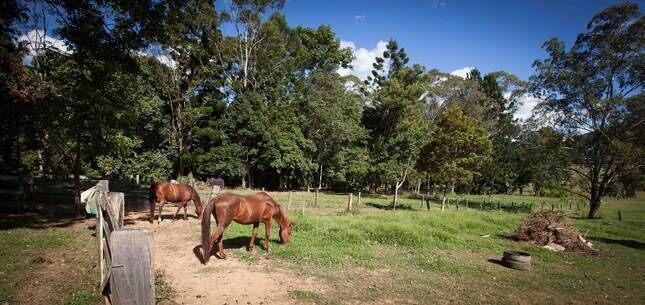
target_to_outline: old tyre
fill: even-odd
[[[530,266],[531,260],[531,256],[529,253],[521,251],[514,251],[510,250],[508,251],[504,251],[502,260],[508,260],[521,263],[528,263]]]
[[[527,271],[531,269],[531,265],[530,263],[514,261],[515,260],[510,260],[503,258],[502,259],[502,265],[509,268],[517,270],[522,270]]]

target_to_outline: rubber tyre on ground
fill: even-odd
[[[529,253],[521,251],[515,251],[509,250],[503,252],[503,259],[509,260],[522,263],[528,263],[530,266],[531,260],[531,256]]]
[[[510,260],[503,258],[502,261],[502,265],[509,268],[517,270],[527,271],[531,269],[531,265],[530,263],[514,261],[515,260]]]

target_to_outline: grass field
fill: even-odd
[[[587,220],[580,217],[585,211],[575,209],[575,201],[570,211],[568,199],[547,199],[528,196],[467,196],[470,209],[461,204],[459,210],[454,204],[456,196],[444,214],[436,202],[432,202],[429,210],[413,195],[402,196],[398,211],[390,211],[391,196],[363,195],[359,206],[354,195],[354,212],[346,212],[347,194],[319,193],[318,207],[313,207],[314,193],[294,192],[289,215],[296,223],[291,244],[286,247],[277,244],[277,226],[273,226],[272,241],[272,258],[275,263],[299,275],[317,278],[330,287],[324,293],[304,290],[289,291],[289,296],[303,303],[324,304],[388,303],[393,304],[457,303],[531,304],[568,303],[579,304],[600,303],[645,304],[645,193],[639,193],[638,199],[630,200],[607,199],[601,208],[602,219]],[[98,304],[101,300],[96,290],[96,248],[89,222],[22,217],[4,219],[0,224],[0,304]],[[527,214],[523,209],[503,208],[525,203],[537,208],[543,201],[547,208],[562,206],[566,214],[572,217],[576,228],[602,251],[600,256],[585,256],[554,253],[543,249],[513,242],[507,239]],[[496,263],[506,249],[521,249],[533,254],[534,269],[528,272],[512,271]],[[228,254],[245,260],[251,264],[264,257],[262,250],[251,254],[241,248],[228,250]],[[225,240],[250,237],[250,227],[232,224],[226,232]],[[288,192],[271,192],[282,205],[288,205]],[[165,292],[163,298],[171,298],[173,289],[162,283],[158,289]],[[479,201],[493,203],[484,211],[479,210]],[[135,189],[130,198],[145,194],[144,189]],[[257,244],[261,245],[263,234],[258,234]],[[616,215],[620,209],[623,220],[619,221]],[[495,209],[497,201],[503,207],[499,210]]]
[[[336,304],[362,302],[408,304],[453,302],[470,304],[485,303],[507,304],[526,303],[572,303],[577,304],[604,303],[645,304],[645,194],[641,193],[638,200],[608,200],[602,208],[603,219],[583,220],[584,210],[568,210],[568,200],[535,198],[528,196],[470,196],[471,201],[490,200],[504,204],[515,202],[532,202],[536,208],[543,200],[557,208],[561,203],[579,231],[602,251],[600,256],[582,256],[556,253],[511,241],[505,237],[514,231],[527,213],[504,210],[457,209],[454,205],[442,214],[438,204],[433,203],[428,212],[418,199],[403,198],[401,202],[405,209],[400,211],[384,211],[379,208],[388,206],[392,198],[383,196],[366,196],[355,213],[344,212],[347,200],[347,195],[319,194],[320,209],[306,207],[304,215],[301,210],[302,202],[310,200],[311,193],[293,193],[291,217],[297,222],[293,241],[288,247],[273,246],[273,256],[297,273],[316,276],[333,285],[334,289],[323,295],[309,291],[292,291],[291,296],[319,304]],[[497,264],[502,252],[508,249],[521,249],[533,254],[534,268],[529,272],[512,271]],[[249,235],[249,227],[231,224],[225,239]],[[235,254],[252,261],[262,256],[240,250]],[[286,205],[288,193],[275,193],[274,197]],[[623,217],[623,222],[617,219],[618,209]]]

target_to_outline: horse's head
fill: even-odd
[[[286,224],[282,225],[280,228],[279,232],[280,242],[285,245],[289,243],[290,241],[292,231],[293,227],[293,222],[289,220],[286,220]]]

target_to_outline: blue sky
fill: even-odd
[[[571,46],[577,35],[586,30],[586,25],[594,15],[606,7],[624,1],[592,0],[572,0],[548,1],[542,0],[512,1],[508,0],[496,1],[436,0],[414,1],[378,1],[330,0],[324,1],[288,0],[282,11],[291,26],[300,25],[315,27],[321,24],[329,24],[340,39],[352,43],[357,49],[362,48],[368,52],[375,51],[378,42],[394,38],[406,49],[412,63],[419,63],[429,68],[436,68],[447,73],[465,67],[473,66],[486,73],[503,69],[526,80],[533,72],[532,62],[547,55],[541,48],[545,40],[555,37],[565,41],[567,47]],[[641,1],[637,1],[642,10],[645,5]]]

